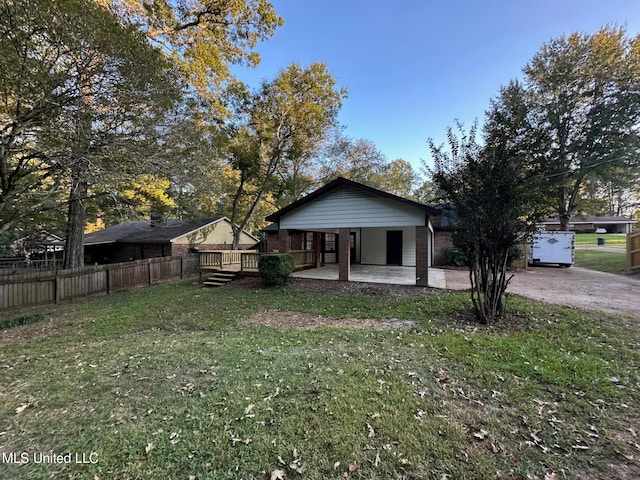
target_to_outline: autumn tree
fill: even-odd
[[[165,53],[172,61],[177,63],[202,104],[217,121],[223,121],[229,112],[223,93],[232,77],[230,66],[236,64],[254,67],[260,62],[260,56],[254,49],[259,41],[269,38],[284,22],[268,0],[184,0],[180,1],[160,0],[95,0],[111,9],[123,24],[132,25],[139,29],[153,45]]]
[[[524,69],[524,83],[529,125],[528,137],[536,136],[537,142],[530,152],[544,159],[551,190],[562,230],[568,230],[570,216],[576,211],[584,181],[626,172],[639,162],[640,133],[637,128],[640,123],[640,36],[629,37],[623,28],[605,27],[593,35],[575,33],[552,40],[544,45]]]
[[[64,177],[60,174],[61,166],[50,153],[58,149],[59,141],[49,134],[47,139],[43,134],[55,130],[57,119],[63,109],[77,100],[79,93],[71,82],[73,74],[64,68],[70,54],[82,48],[80,35],[69,27],[60,16],[51,15],[49,11],[57,9],[54,1],[26,1],[0,0],[0,235],[22,223],[31,222],[37,223],[36,218],[43,213],[59,208],[65,193]],[[64,10],[80,2],[61,0],[56,6]]]
[[[9,210],[15,210],[19,205],[27,211],[42,207],[31,197],[20,192],[35,192],[56,208],[60,208],[60,193],[65,188],[68,194],[67,234],[65,252],[65,268],[83,265],[83,238],[87,201],[97,190],[106,190],[126,176],[149,170],[166,111],[178,97],[180,83],[163,56],[132,28],[120,25],[108,11],[94,3],[77,0],[30,0],[25,2],[2,1],[4,27],[6,34],[2,36],[3,62],[8,57],[7,71],[3,71],[3,91],[2,140],[5,146],[1,159],[5,193],[12,194]]]
[[[239,180],[233,196],[231,218],[234,229],[234,249],[238,248],[240,233],[250,222],[265,195],[274,192],[280,179],[278,174],[285,165],[286,160],[302,151],[314,151],[322,140],[326,132],[336,124],[338,111],[347,91],[336,86],[335,80],[323,63],[313,63],[306,68],[294,63],[280,72],[275,79],[263,82],[258,91],[243,93],[244,100],[239,103],[238,119],[231,132],[228,150],[229,163],[238,172]]]

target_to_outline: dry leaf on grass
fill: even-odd
[[[277,469],[271,472],[270,480],[285,480],[286,475],[284,471],[279,469]]]
[[[359,465],[358,462],[354,461],[352,462],[350,462],[348,468],[349,472],[354,472],[359,469]]]

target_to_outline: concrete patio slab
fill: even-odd
[[[403,285],[415,285],[416,267],[389,266],[365,265],[353,264],[351,267],[350,281]],[[293,273],[293,277],[300,278],[318,279],[327,280],[338,280],[338,264],[329,264],[322,267],[298,271]],[[443,270],[434,268],[429,268],[429,278],[428,283],[429,287],[435,288],[446,289],[445,275]]]

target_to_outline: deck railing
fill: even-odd
[[[294,265],[296,268],[306,266],[310,266],[315,264],[314,257],[315,259],[314,251],[310,250],[296,250],[288,252],[293,255],[294,261]]]
[[[243,253],[241,256],[241,271],[257,271],[259,267],[259,259],[260,253],[256,252],[252,252],[250,253]]]
[[[259,267],[259,259],[260,253],[256,251],[238,250],[221,250],[219,251],[203,251],[199,252],[200,262],[200,269],[228,269],[244,271],[257,271]],[[288,252],[293,256],[295,268],[307,267],[315,264],[315,253],[311,250],[296,250]]]

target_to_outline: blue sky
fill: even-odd
[[[427,138],[433,138],[438,144],[445,141],[446,128],[458,119],[469,126],[476,117],[481,122],[490,100],[509,80],[520,77],[522,68],[547,40],[576,31],[593,33],[606,24],[626,26],[628,35],[640,34],[640,0],[447,0],[272,0],[276,10],[285,19],[285,26],[276,31],[275,35],[257,47],[263,61],[254,71],[236,70],[236,74],[251,86],[257,86],[261,79],[270,79],[293,61],[305,66],[314,61],[324,62],[339,84],[349,91],[339,117],[348,137],[372,140],[389,161],[402,157],[420,170],[421,159],[430,160]]]

